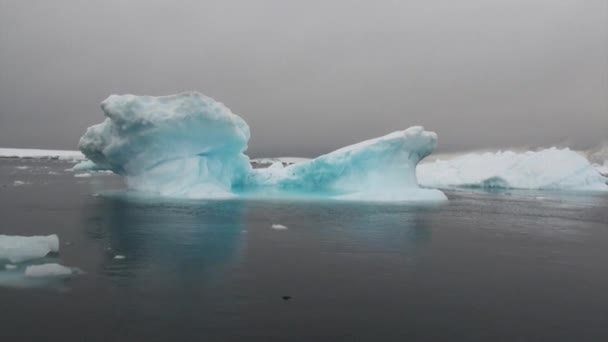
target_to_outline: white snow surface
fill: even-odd
[[[59,252],[59,239],[57,235],[53,234],[54,235],[42,236],[20,236],[0,235],[0,260],[7,260],[13,263],[17,263],[44,257],[51,252]]]
[[[466,187],[554,190],[588,190],[607,191],[606,179],[596,170],[584,156],[577,152],[569,149],[550,148],[538,151],[517,152],[507,151],[476,153],[471,153],[452,157],[446,160],[438,159],[433,162],[420,163],[417,168],[417,174],[419,182],[422,186],[437,188]]]
[[[27,266],[24,273],[25,277],[67,277],[73,274],[73,269],[56,263],[46,263],[48,264],[35,265]]]
[[[81,160],[85,159],[84,155],[80,151],[62,150],[31,149],[7,148],[0,148],[0,157],[25,158],[33,158],[37,159],[46,158],[54,158],[64,160]]]

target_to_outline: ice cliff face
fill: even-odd
[[[248,124],[220,103],[197,92],[158,97],[126,95],[112,95],[100,105],[106,116],[105,121],[89,128],[80,140],[79,149],[100,168],[106,168],[126,177],[130,188],[167,196],[194,198],[223,198],[237,195],[256,196],[308,196],[366,200],[442,200],[446,197],[438,190],[420,189],[417,184],[415,170],[417,163],[435,148],[437,138],[435,133],[424,131],[422,127],[415,127],[346,147],[312,160],[283,168],[279,165],[265,170],[252,170],[248,157],[244,155],[250,135]]]
[[[567,149],[551,148],[539,151],[516,152],[508,151],[501,152],[473,153],[458,156],[445,160],[437,160],[433,162],[420,164],[417,169],[418,179],[421,185],[436,188],[466,187],[485,188],[558,190],[583,190],[608,191],[607,179],[600,174],[590,163],[586,158],[577,152]]]

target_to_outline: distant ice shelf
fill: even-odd
[[[0,158],[20,158],[43,159],[76,160],[74,161],[84,160],[85,158],[82,152],[78,151],[64,150],[31,149],[8,148],[0,148]]]

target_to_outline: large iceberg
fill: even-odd
[[[222,104],[197,92],[188,92],[175,95],[158,97],[127,95],[113,95],[103,101],[101,107],[106,116],[105,121],[89,128],[80,140],[79,149],[99,168],[108,169],[127,178],[128,186],[132,189],[168,196],[188,198],[225,198],[237,195],[254,196],[317,196],[327,198],[391,201],[396,200],[445,200],[445,195],[437,190],[418,188],[415,171],[418,162],[434,150],[437,139],[436,133],[426,131],[421,127],[414,127],[343,148],[315,159],[284,167],[281,163],[267,169],[253,170],[245,153],[250,135],[249,128],[245,121]]]
[[[608,190],[607,179],[599,173],[583,155],[569,149],[550,148],[545,150],[521,152],[506,151],[479,153],[471,153],[446,159],[438,159],[432,162],[418,164],[417,173],[418,180],[421,185],[436,188],[468,187],[485,188],[558,190],[591,190],[604,191]]]

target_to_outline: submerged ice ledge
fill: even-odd
[[[416,178],[416,164],[434,150],[438,136],[418,126],[346,147],[317,158],[284,167],[280,162],[267,169],[252,169],[248,155],[244,155],[250,135],[248,124],[221,103],[194,91],[179,94],[159,97],[127,95],[113,95],[103,101],[101,106],[106,118],[104,122],[88,128],[80,140],[79,147],[83,154],[99,168],[108,169],[127,178],[128,188],[165,196],[188,198],[228,198],[238,196],[271,197],[290,197],[299,196],[371,201],[439,201],[447,199],[440,190],[419,188]]]

